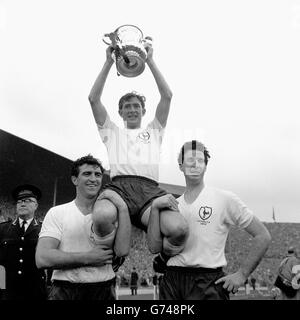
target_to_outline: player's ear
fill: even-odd
[[[144,108],[142,108],[142,116],[144,116],[146,112],[146,109]]]
[[[74,185],[76,186],[77,184],[77,177],[73,176],[71,176],[71,180]]]

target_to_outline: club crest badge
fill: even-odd
[[[150,133],[148,131],[144,131],[140,133],[139,132],[138,139],[139,139],[144,143],[149,143],[150,141]]]
[[[199,215],[202,220],[207,220],[212,214],[212,208],[210,207],[204,206],[206,207],[201,207],[199,211]]]

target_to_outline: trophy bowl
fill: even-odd
[[[117,69],[118,73],[126,77],[135,77],[139,75],[144,71],[145,67],[145,63],[147,56],[147,52],[144,46],[145,42],[150,43],[151,39],[149,36],[144,39],[142,31],[137,27],[133,25],[123,25],[116,29],[114,32],[104,35],[103,41],[107,44],[112,46],[114,50],[112,56],[116,64]],[[107,42],[105,38],[110,38],[110,42]]]

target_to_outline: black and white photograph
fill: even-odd
[[[205,300],[300,300],[300,23],[300,0],[239,0],[142,1],[0,0],[0,307],[5,302],[64,300],[108,302],[100,312],[112,317],[126,314],[136,318],[155,315],[196,316]],[[120,299],[135,306],[138,300],[149,300],[144,309],[124,309]],[[159,310],[153,306],[172,301],[182,307]]]

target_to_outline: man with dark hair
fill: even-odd
[[[104,169],[100,161],[89,154],[89,155],[82,157],[74,161],[71,168],[71,176],[78,177],[78,176],[80,172],[80,167],[84,164],[95,166],[100,168],[101,174],[103,174],[105,170]]]
[[[151,202],[157,198],[166,195],[166,191],[162,190],[158,185],[160,149],[169,112],[172,94],[169,87],[153,59],[153,50],[151,45],[146,44],[147,58],[146,62],[156,82],[160,95],[160,100],[157,106],[154,119],[145,128],[141,127],[142,118],[145,114],[145,97],[135,92],[128,93],[119,100],[119,114],[124,122],[124,129],[119,128],[110,118],[101,100],[103,89],[109,72],[114,62],[112,55],[113,47],[108,47],[106,51],[106,61],[89,94],[89,99],[98,130],[103,142],[107,148],[110,165],[112,182],[107,185],[95,204],[93,214],[93,231],[99,236],[105,237],[112,230],[112,226],[117,220],[116,214],[119,210],[114,199],[118,195],[123,199],[123,203],[130,215],[130,221],[128,217],[127,226],[130,222],[140,229],[147,231]],[[161,208],[161,231],[164,236],[164,242],[162,250],[169,256],[176,254],[182,250],[188,232],[186,220],[179,214],[176,200],[172,195],[168,195],[169,200],[165,208]]]
[[[44,270],[38,270],[35,264],[35,251],[38,240],[38,236],[41,228],[41,222],[35,218],[35,214],[38,207],[38,202],[41,197],[41,191],[35,186],[28,184],[17,186],[12,192],[12,196],[16,203],[16,212],[17,216],[14,221],[7,221],[0,224],[0,265],[3,265],[5,269],[6,285],[6,290],[4,290],[4,300],[46,300],[46,276]]]
[[[76,198],[71,202],[51,208],[47,213],[43,222],[36,251],[36,263],[39,268],[53,268],[52,285],[50,292],[49,300],[115,300],[114,278],[115,274],[112,267],[113,252],[112,247],[118,256],[127,256],[129,249],[127,238],[127,231],[124,227],[123,214],[118,217],[119,225],[114,228],[114,237],[108,237],[99,239],[91,232],[93,207],[101,186],[104,169],[98,160],[89,155],[76,160],[73,164],[71,171],[71,179],[76,189]]]
[[[262,258],[270,242],[270,235],[265,227],[236,195],[230,192],[206,186],[203,181],[210,155],[205,146],[200,142],[193,140],[183,145],[178,158],[179,168],[184,175],[186,182],[186,188],[184,194],[177,199],[180,214],[188,221],[189,233],[184,249],[178,254],[168,260],[167,269],[160,286],[160,299],[165,300],[214,300],[229,299],[229,292],[236,293],[239,287],[243,285],[247,278],[254,270]],[[232,274],[225,275],[222,269],[227,264],[225,256],[225,244],[231,226],[237,226],[245,230],[253,237],[252,246],[247,258],[242,261],[238,270]],[[162,198],[153,200],[149,222],[149,228],[151,232],[149,239],[152,243],[153,253],[161,251],[162,241],[159,228],[159,209],[165,206],[168,199]]]
[[[119,101],[119,111],[122,110],[124,103],[129,101],[133,98],[137,98],[139,101],[141,105],[142,109],[145,109],[145,104],[146,98],[142,95],[134,91],[132,92],[130,92],[122,96]]]

